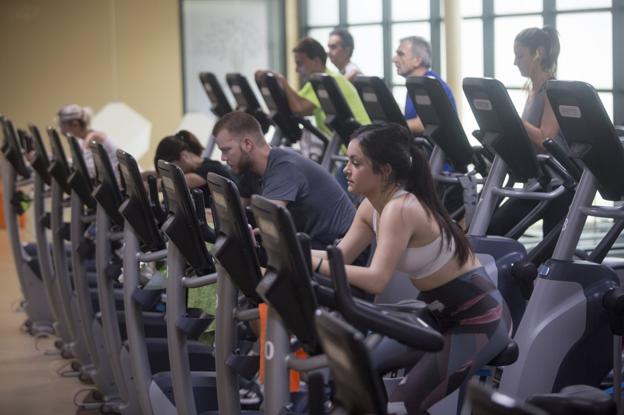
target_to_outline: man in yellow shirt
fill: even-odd
[[[314,115],[317,128],[330,137],[331,132],[325,124],[326,115],[320,106],[319,101],[311,84],[306,78],[315,73],[326,73],[335,79],[347,102],[356,120],[362,124],[369,124],[370,120],[354,86],[341,74],[328,70],[326,66],[327,54],[322,45],[313,38],[308,37],[301,39],[293,51],[297,71],[305,82],[303,86],[299,91],[295,91],[281,74],[273,72],[280,83],[286,94],[290,108],[295,113],[302,116]],[[256,76],[262,76],[268,71],[257,71]]]

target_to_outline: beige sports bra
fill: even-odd
[[[437,238],[427,245],[419,247],[407,247],[397,265],[397,270],[405,273],[415,279],[421,279],[431,275],[440,269],[450,261],[455,256],[455,244],[452,238],[450,244],[445,243],[445,239],[441,233]],[[373,209],[372,223],[374,232],[377,234],[377,225],[379,213]],[[407,193],[405,190],[399,190],[394,194],[393,199]]]

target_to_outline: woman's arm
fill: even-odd
[[[546,139],[555,137],[559,131],[559,126],[549,101],[545,95],[544,98],[545,101],[544,106],[544,112],[541,121],[541,126],[537,127],[523,120],[523,123],[530,139],[539,149],[544,150],[543,143]]]
[[[96,142],[104,145],[109,141],[107,136],[104,132],[92,130],[87,135],[84,140],[84,148],[91,149],[92,147],[92,142],[94,141]]]
[[[337,246],[342,252],[345,264],[351,264],[364,250],[375,236],[372,227],[372,214],[373,210],[372,206],[368,200],[364,200],[359,206],[353,221],[349,229]],[[318,272],[329,275],[329,266],[326,260],[327,256],[326,251],[320,250],[312,250],[312,262],[313,270],[316,270],[321,258],[325,260]]]
[[[423,212],[418,212],[423,209],[410,204],[406,204],[400,199],[395,199],[387,204],[380,218],[376,249],[370,267],[347,265],[346,270],[349,282],[355,286],[373,294],[378,294],[384,291],[408,245],[415,229],[419,226],[426,226],[427,217]],[[324,262],[321,267],[323,271],[328,271],[328,267]],[[410,218],[409,222],[404,218]]]
[[[188,186],[191,189],[199,187],[206,185],[206,181],[203,177],[196,173],[192,172],[185,174],[185,179]]]

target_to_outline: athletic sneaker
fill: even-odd
[[[249,389],[245,388],[240,388],[239,393],[240,401],[241,405],[258,405],[262,402],[263,398],[259,385],[253,384],[248,385]]]

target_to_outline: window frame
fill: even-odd
[[[557,27],[557,16],[567,14],[575,14],[593,12],[610,12],[612,16],[612,45],[619,45],[624,44],[624,0],[612,0],[611,7],[600,7],[558,10],[556,6],[556,0],[543,0],[542,12],[511,13],[499,14],[494,13],[494,0],[482,0],[482,15],[462,17],[466,20],[481,19],[483,26],[483,61],[484,77],[494,77],[495,71],[494,39],[495,35],[495,19],[502,17],[525,16],[541,16],[545,25]],[[391,0],[382,0],[382,17],[381,22],[383,37],[383,58],[384,78],[391,89],[404,84],[392,82],[392,58],[396,45],[392,45],[392,24],[429,22],[430,26],[429,40],[432,47],[432,70],[441,73],[442,39],[441,27],[444,20],[443,11],[439,0],[430,0],[430,15],[428,19],[422,19],[394,21],[391,18]],[[610,93],[613,97],[613,120],[616,125],[624,125],[624,66],[624,48],[612,47],[613,67],[613,85],[611,89],[597,88],[598,93]],[[300,12],[300,35],[304,36],[312,29],[335,27],[333,26],[307,26],[307,10],[308,2],[314,0],[299,0]],[[371,25],[368,23],[348,24],[347,7],[347,0],[337,0],[339,4],[339,17],[338,26],[345,27],[364,25]],[[522,90],[517,87],[509,87],[510,90]]]

